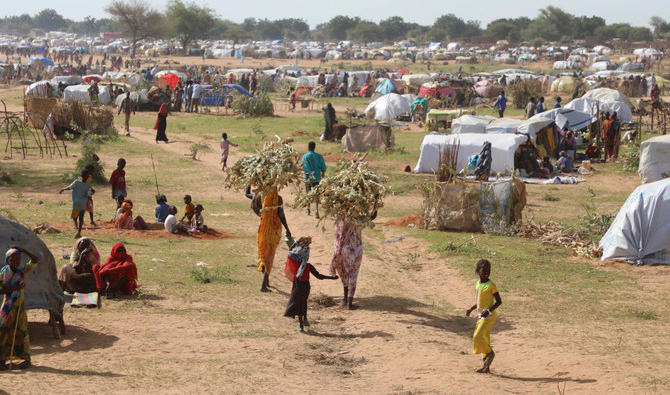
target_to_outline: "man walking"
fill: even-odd
[[[312,141],[308,143],[308,151],[302,158],[302,162],[305,175],[306,192],[309,193],[312,188],[317,188],[323,175],[325,175],[326,169],[326,165],[323,156],[315,152],[316,143]],[[315,217],[319,220],[319,215],[318,200],[316,203],[316,213]],[[310,216],[310,210],[308,206],[307,213]]]
[[[131,111],[134,116],[135,112],[134,105],[130,96],[130,92],[126,90],[126,95],[121,104],[119,108],[118,114],[123,112],[125,116],[125,122],[126,136],[130,136],[129,124],[131,113]]]

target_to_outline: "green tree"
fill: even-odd
[[[393,16],[379,22],[379,26],[383,29],[384,39],[389,40],[398,40],[402,39],[407,38],[407,33],[412,29],[416,28],[419,24],[409,23],[405,22],[403,18],[399,16]]]
[[[112,16],[112,18],[119,27],[129,38],[132,47],[131,54],[131,58],[135,58],[137,44],[140,40],[160,36],[164,30],[164,22],[163,17],[160,13],[149,7],[147,3],[141,0],[130,0],[127,2],[120,0],[114,0],[111,4],[106,7],[106,12]]]
[[[343,40],[347,38],[347,31],[357,26],[361,21],[359,17],[352,18],[347,16],[338,15],[322,26],[326,33],[329,38],[339,40]]]
[[[650,19],[650,24],[653,28],[653,32],[656,37],[663,37],[667,36],[670,32],[670,24],[664,19],[658,16],[652,16]]]
[[[366,21],[358,23],[354,28],[347,30],[347,35],[348,39],[360,42],[375,42],[383,40],[384,34],[384,30],[378,25],[372,22]]]
[[[206,7],[201,7],[192,2],[186,3],[180,0],[172,0],[168,3],[166,15],[170,25],[170,36],[176,38],[180,43],[184,51],[187,51],[189,44],[193,41],[209,37],[210,33],[215,26],[216,18],[212,10]]]
[[[72,21],[67,20],[57,12],[54,9],[48,8],[40,11],[33,19],[34,25],[41,29],[45,31],[53,31],[66,30],[68,26]]]
[[[468,38],[481,35],[482,31],[479,21],[475,21],[471,20],[466,22],[453,14],[446,14],[437,18],[428,34],[432,41],[452,40],[458,38]]]

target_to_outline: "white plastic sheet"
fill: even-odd
[[[486,126],[490,123],[497,118],[485,115],[463,115],[452,121],[452,133],[456,134],[469,133],[486,133]]]
[[[640,265],[645,264],[661,264],[670,265],[670,178],[639,186],[628,198],[620,210],[607,232],[600,241],[599,245],[603,250],[602,260],[623,260]]]
[[[657,136],[644,141],[640,144],[640,161],[638,171],[642,183],[647,183],[657,181],[670,176],[670,134],[663,136]]]
[[[448,135],[432,133],[425,136],[421,146],[421,151],[420,156],[414,171],[418,173],[433,173],[438,169],[441,153],[449,146],[458,142],[459,146],[457,164],[457,168],[461,169],[465,167],[470,156],[474,154],[478,154],[486,141],[490,142],[492,147],[492,156],[491,173],[503,173],[506,171],[512,171],[514,167],[514,155],[517,148],[527,140],[526,135],[506,134],[450,134]]]
[[[590,114],[595,119],[599,107],[601,115],[607,112],[611,113],[616,111],[617,117],[622,123],[631,123],[633,120],[632,112],[629,106],[626,102],[614,101],[599,101],[591,98],[583,97],[582,98],[578,98],[565,105],[565,108],[571,109]]]
[[[65,88],[63,95],[63,99],[67,102],[76,101],[82,101],[87,103],[91,103],[90,97],[88,91],[90,85],[76,85]],[[98,86],[98,97],[100,104],[107,105],[111,103],[111,96],[108,87],[100,84]]]
[[[411,104],[413,101],[410,97],[406,97],[395,93],[390,93],[390,94],[382,96],[370,103],[365,111],[366,116],[372,110],[374,109],[374,119],[380,121],[390,121],[395,119],[402,114],[409,113]]]

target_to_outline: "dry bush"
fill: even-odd
[[[523,109],[530,100],[531,97],[537,98],[542,95],[542,85],[540,81],[532,79],[526,79],[514,83],[507,87],[508,95],[512,97],[512,102],[515,108]]]

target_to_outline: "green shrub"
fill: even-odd
[[[248,117],[267,116],[271,116],[274,114],[274,110],[272,102],[268,95],[264,94],[261,94],[254,97],[250,97],[242,95],[235,95],[232,106],[234,111],[240,114],[242,114]]]
[[[102,138],[87,133],[83,135],[83,140],[81,150],[81,157],[77,160],[76,167],[76,177],[89,165],[92,165],[94,170],[92,176],[93,182],[97,184],[105,184],[107,180],[104,174],[104,168],[97,154]]]
[[[581,222],[581,227],[589,234],[595,236],[601,236],[606,233],[614,219],[615,215],[610,213],[600,213],[594,199],[596,195],[593,189],[589,187],[587,192],[589,196],[588,202],[582,205],[586,212],[586,214],[580,218]]]
[[[623,169],[628,172],[635,172],[639,169],[640,153],[640,144],[636,141],[632,142],[630,147],[626,151],[622,153],[623,165]]]

